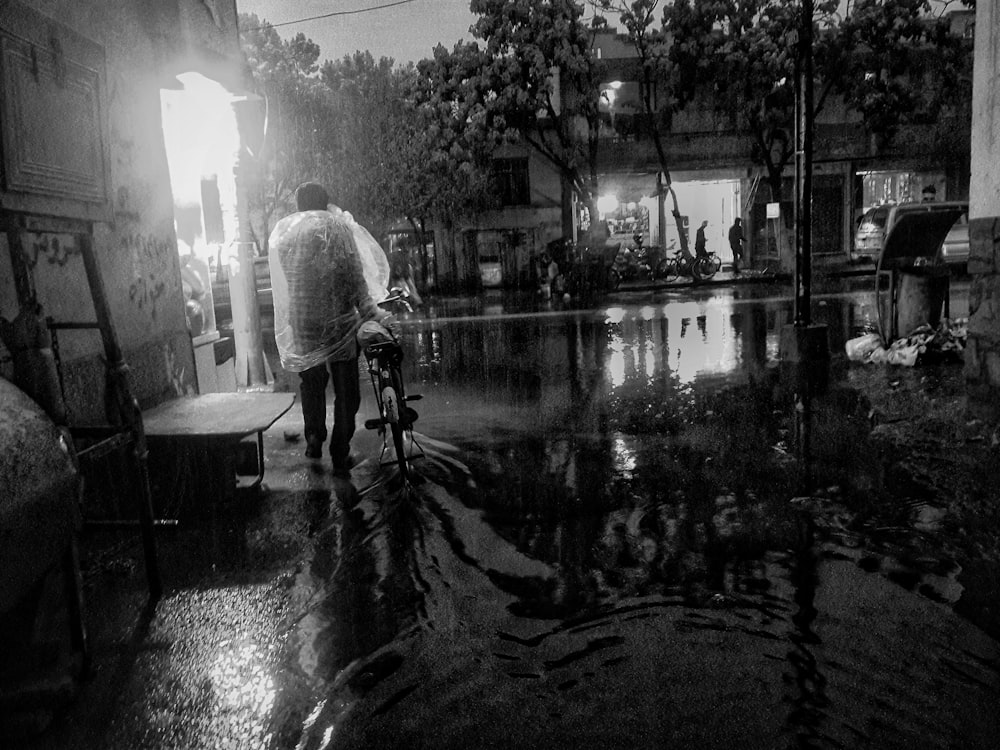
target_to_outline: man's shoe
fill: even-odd
[[[350,454],[342,459],[332,459],[333,469],[335,475],[345,476],[350,474],[350,470],[357,464],[357,460],[353,454]]]
[[[312,459],[317,459],[322,458],[324,441],[310,438],[311,439],[307,439],[307,446],[305,452],[305,457]]]

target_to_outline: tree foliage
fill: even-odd
[[[240,14],[242,48],[257,94],[264,98],[266,115],[263,143],[255,159],[256,168],[250,191],[253,232],[262,252],[267,253],[267,241],[272,222],[292,209],[295,187],[306,179],[326,180],[333,172],[331,130],[327,126],[333,115],[329,90],[316,78],[320,47],[300,33],[290,40],[283,40],[274,28],[261,22],[255,15]]]
[[[473,35],[485,43],[480,67],[476,75],[475,89],[486,94],[479,99],[494,130],[511,130],[553,166],[594,215],[598,186],[597,162],[600,124],[599,97],[603,64],[592,55],[593,31],[584,21],[584,4],[569,0],[472,0],[470,8],[478,17],[472,28]]]
[[[927,0],[855,0],[851,11],[837,27],[833,44],[825,45],[821,69],[834,84],[849,106],[861,114],[870,131],[883,139],[890,139],[902,124],[910,122],[935,122],[944,109],[971,98],[971,47],[952,33],[947,18],[931,16],[932,7]]]
[[[670,52],[677,105],[682,108],[693,101],[708,102],[730,115],[736,127],[753,138],[753,158],[766,167],[773,199],[780,200],[782,173],[794,156],[795,80],[800,51],[798,31],[803,27],[801,0],[678,0],[664,10],[664,27],[671,39]],[[861,116],[866,129],[884,143],[890,140],[903,123],[933,121],[946,107],[962,99],[965,72],[971,64],[968,47],[952,34],[943,20],[933,18],[928,0],[856,0],[846,6],[847,14],[839,17],[840,3],[835,0],[816,0],[812,19],[814,68],[818,92],[813,104],[815,116],[836,96]]]
[[[801,21],[799,0],[678,0],[664,12],[664,25],[671,39],[670,49],[677,106],[684,107],[696,101],[728,116],[736,128],[746,133],[753,142],[753,158],[764,166],[768,174],[773,199],[780,200],[782,172],[794,156],[795,79],[797,72],[797,34]],[[825,19],[838,4],[836,0],[823,0],[815,5],[818,16]],[[822,108],[829,90],[822,90],[816,101]]]
[[[433,59],[422,60],[417,66],[395,67],[386,57],[376,63],[367,51],[324,64],[321,77],[333,93],[344,139],[337,160],[344,166],[337,182],[343,192],[353,196],[357,215],[380,227],[406,219],[417,232],[422,232],[428,221],[453,222],[457,217],[482,207],[491,193],[487,166],[489,153],[485,132],[476,123],[465,95],[464,73],[476,51],[458,45],[452,54],[439,47]]]
[[[673,106],[672,65],[669,55],[668,39],[661,24],[657,23],[656,13],[660,8],[660,0],[595,0],[596,8],[605,13],[615,13],[637,55],[639,67],[638,74],[642,113],[646,122],[645,132],[649,133],[654,145],[663,182],[660,188],[670,196],[672,204],[672,214],[676,222],[681,252],[689,256],[688,233],[683,224],[684,219],[679,208],[677,195],[672,182],[665,141],[668,135],[663,125],[665,121],[664,112],[668,113]]]
[[[478,60],[475,48],[458,46],[453,54],[440,49],[419,65],[396,66],[392,58],[375,59],[367,50],[320,63],[320,47],[301,34],[284,41],[274,28],[260,22],[255,16],[241,16],[243,50],[258,93],[267,101],[267,126],[251,200],[258,241],[265,252],[267,235],[274,220],[294,209],[294,189],[305,180],[315,180],[328,187],[334,202],[349,210],[378,236],[404,220],[421,233],[429,220],[448,220],[486,205],[492,192],[486,165],[490,144],[473,101],[465,102],[466,79]]]

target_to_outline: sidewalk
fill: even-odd
[[[684,277],[668,282],[662,279],[652,280],[646,278],[624,281],[614,293],[637,291],[651,291],[680,288],[698,288],[750,284],[792,284],[794,273],[788,272],[747,269],[735,273],[730,266],[725,266],[710,279],[696,281],[689,277]],[[851,265],[844,262],[833,264],[814,265],[812,271],[813,279],[817,281],[832,278],[872,277],[874,283],[875,269],[873,265]]]

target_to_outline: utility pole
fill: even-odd
[[[796,247],[794,277],[794,300],[793,323],[782,330],[779,351],[780,360],[795,363],[826,362],[829,358],[828,332],[826,326],[811,323],[811,239],[812,161],[814,119],[813,48],[813,26],[814,0],[800,0],[800,23],[790,36],[790,42],[795,48],[795,99],[796,117],[795,132],[796,160],[795,227]]]
[[[250,226],[247,185],[251,156],[246,144],[247,134],[251,129],[247,119],[253,115],[255,105],[259,100],[258,96],[235,97],[232,103],[236,116],[239,139],[239,146],[234,165],[236,238],[238,269],[230,271],[229,284],[233,318],[237,385],[242,386],[266,385],[273,382],[273,376],[264,355],[259,305],[256,293],[256,277],[253,259],[253,244]]]
[[[810,302],[811,292],[811,238],[812,166],[814,112],[812,34],[813,0],[801,0],[802,21],[799,33],[798,53],[796,57],[796,74],[795,175],[796,179],[795,212],[796,234],[794,322],[796,326],[808,326],[811,322]]]

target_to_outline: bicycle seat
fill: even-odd
[[[403,348],[394,340],[387,341],[378,341],[370,343],[363,347],[364,356],[369,361],[377,359],[383,360],[389,365],[398,366],[403,358]]]

